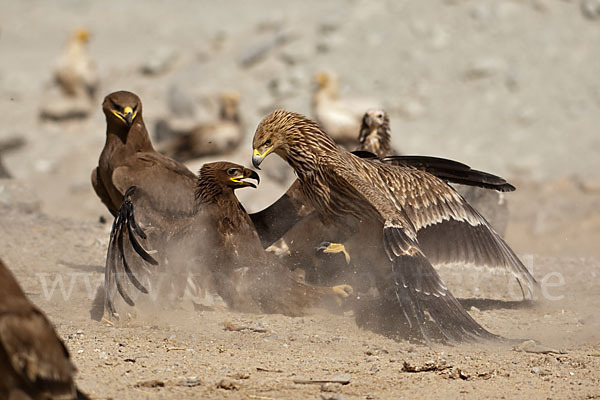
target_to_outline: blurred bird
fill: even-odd
[[[356,138],[356,134],[359,130],[361,125],[361,120],[365,110],[376,107],[380,107],[379,103],[373,100],[358,98],[339,98],[339,85],[337,76],[330,72],[320,72],[315,77],[317,87],[312,99],[312,112],[320,126],[331,135],[332,139],[337,143],[347,147],[354,145]]]
[[[84,96],[90,99],[94,99],[98,88],[99,80],[95,63],[91,59],[87,51],[87,45],[89,41],[90,35],[89,31],[84,28],[79,28],[73,34],[67,44],[65,52],[61,57],[56,68],[54,77],[56,82],[62,90],[65,95],[72,97]]]
[[[414,335],[424,340],[438,339],[455,342],[497,338],[474,321],[453,296],[432,266],[433,262],[455,259],[511,272],[531,293],[535,280],[508,246],[493,230],[481,215],[469,206],[447,183],[431,174],[411,167],[389,165],[376,159],[364,159],[343,150],[314,122],[304,116],[278,109],[263,119],[257,128],[253,141],[253,163],[257,168],[268,154],[276,153],[295,170],[302,193],[315,210],[324,226],[335,226],[340,234],[359,240],[361,250],[356,253],[364,272],[370,272],[387,307],[380,311],[400,324],[407,324]]]
[[[396,154],[391,145],[391,135],[389,118],[386,112],[381,109],[369,109],[364,113],[359,131],[357,151],[366,151],[372,153],[379,158]]]
[[[92,184],[97,194],[113,216],[117,216],[126,190],[134,185],[152,194],[157,207],[162,211],[175,215],[189,215],[193,213],[195,204],[194,192],[196,176],[182,164],[155,151],[152,145],[142,117],[142,103],[139,97],[133,93],[125,91],[117,91],[106,96],[102,105],[107,124],[105,145],[99,159],[99,166],[92,171]]]
[[[157,128],[158,136],[169,138],[158,144],[158,150],[162,153],[183,162],[192,159],[210,155],[214,155],[233,151],[239,144],[244,134],[240,118],[239,105],[240,97],[239,93],[229,91],[221,93],[219,97],[219,115],[214,121],[198,123],[194,122],[190,124],[189,119],[179,120],[167,120],[159,121]]]
[[[230,308],[240,311],[278,313],[293,316],[302,315],[306,308],[328,299],[341,300],[349,295],[351,288],[346,285],[330,287],[313,287],[299,281],[292,272],[263,250],[256,232],[249,217],[233,192],[242,187],[257,187],[247,179],[259,180],[257,173],[240,165],[227,162],[216,162],[203,165],[198,176],[196,191],[196,212],[190,217],[178,217],[167,214],[156,208],[152,193],[133,187],[128,190],[111,232],[105,276],[106,308],[110,314],[116,315],[115,301],[117,291],[128,305],[134,306],[135,302],[126,289],[129,281],[140,292],[156,295],[156,291],[165,286],[163,276],[170,280],[167,284],[168,290],[181,290],[188,282],[197,280],[208,281]],[[144,248],[148,248],[160,258],[159,262]],[[171,284],[174,278],[180,280]],[[160,295],[161,302],[166,298]]]
[[[95,97],[99,84],[99,79],[95,64],[91,59],[86,48],[90,35],[87,29],[81,28],[76,30],[68,41],[65,52],[60,58],[54,71],[53,82],[49,89],[44,95],[40,114],[41,118],[57,121],[74,118],[86,118],[92,110]]]
[[[0,398],[12,400],[23,399],[43,400],[66,399],[89,399],[77,389],[74,380],[76,369],[69,359],[69,352],[44,314],[29,301],[10,271],[2,261],[0,261]]]

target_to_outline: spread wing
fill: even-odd
[[[417,228],[394,197],[363,178],[364,174],[359,174],[344,170],[338,169],[333,172],[340,179],[339,186],[346,186],[353,200],[362,202],[367,210],[371,210],[373,216],[365,223],[380,223],[383,227],[382,244],[373,251],[378,252],[386,251],[389,261],[373,264],[371,268],[377,268],[378,283],[380,291],[387,301],[395,300],[400,307],[410,327],[419,330],[422,336],[427,340],[437,337],[442,339],[454,341],[468,341],[480,339],[491,339],[495,337],[476,322],[463,308],[448,289],[422,251],[417,240]],[[373,254],[373,260],[377,260],[379,255]]]
[[[373,153],[366,151],[354,151],[353,154],[361,158],[393,165],[412,168],[428,172],[449,183],[459,183],[465,185],[485,188],[504,192],[515,190],[514,186],[502,178],[485,172],[472,169],[467,165],[456,161],[442,158],[426,156],[391,156],[380,159]],[[305,199],[300,189],[299,181],[295,181],[281,198],[270,206],[259,212],[250,215],[260,237],[264,248],[268,247],[281,237],[293,226],[313,210]]]
[[[388,193],[394,200],[397,206],[403,209],[415,228],[420,248],[432,264],[459,264],[492,270],[512,273],[521,285],[525,285],[531,295],[536,281],[503,239],[494,230],[485,219],[448,185],[437,178],[423,171],[405,168],[401,170],[383,166],[381,175]]]
[[[442,158],[427,156],[406,156],[388,156],[381,159],[381,161],[387,164],[409,167],[425,171],[447,182],[479,187],[505,192],[514,191],[515,187],[502,178],[498,176],[482,171],[471,169],[468,165],[452,160]]]

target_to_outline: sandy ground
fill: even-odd
[[[177,2],[167,8],[159,2],[80,2],[72,0],[51,4],[44,2],[0,2],[0,107],[3,111],[0,139],[18,135],[28,140],[24,148],[2,157],[15,180],[0,180],[0,255],[13,270],[29,297],[47,313],[66,342],[79,371],[78,384],[94,398],[250,398],[453,398],[599,398],[600,320],[597,314],[600,304],[600,151],[599,119],[600,21],[594,12],[596,1],[485,1],[387,2],[347,1],[287,3],[284,9],[279,2]],[[92,191],[88,178],[104,143],[104,121],[100,108],[85,120],[62,123],[40,121],[37,117],[53,67],[71,30],[84,25],[93,33],[89,51],[99,67],[102,95],[117,89],[133,90],[142,97],[147,126],[169,113],[167,91],[175,86],[199,107],[222,89],[236,89],[242,94],[242,112],[247,133],[243,145],[230,153],[213,157],[249,164],[251,135],[260,118],[277,106],[309,114],[312,74],[327,68],[340,74],[343,95],[372,97],[383,103],[391,114],[394,146],[406,153],[435,155],[456,159],[509,178],[519,189],[508,196],[510,216],[506,238],[544,287],[538,303],[528,306],[482,300],[509,291],[507,283],[488,284],[485,275],[475,284],[485,289],[466,305],[476,319],[492,331],[507,337],[538,340],[539,345],[484,347],[424,346],[400,342],[357,328],[350,313],[333,315],[321,309],[303,318],[241,314],[221,309],[199,312],[169,309],[116,328],[99,321],[92,302],[101,284],[110,224],[97,222],[108,214]],[[259,190],[239,192],[250,212],[264,207],[283,192],[292,174],[273,157],[266,161]],[[241,59],[283,30],[291,37],[252,65],[243,67]],[[141,67],[162,54],[174,54],[172,65],[165,72],[150,76],[140,73]],[[294,383],[305,379],[350,381],[346,385]],[[234,332],[223,328],[227,321],[250,329]],[[209,158],[190,163],[195,169]]]

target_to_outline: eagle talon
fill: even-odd
[[[344,300],[354,293],[352,286],[344,284],[341,285],[337,285],[332,287],[332,289],[334,293],[336,302],[341,306]]]
[[[332,254],[343,253],[345,257],[347,264],[350,264],[351,258],[344,245],[340,243],[322,242],[316,249],[317,251],[321,251],[324,253]]]

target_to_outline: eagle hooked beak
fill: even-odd
[[[124,112],[124,118],[128,126],[131,126],[136,114],[134,113],[132,108],[131,107],[127,107],[123,110]]]
[[[122,113],[118,111],[114,110],[112,110],[112,112],[116,117],[120,119],[126,123],[128,127],[131,127],[133,121],[137,114],[137,111],[135,111],[130,107],[125,107]]]
[[[242,186],[249,186],[255,188],[257,188],[257,186],[260,182],[260,178],[258,174],[254,171],[250,169],[245,168],[243,174],[235,177],[230,178],[230,180]],[[257,181],[257,183],[255,184],[251,182],[248,182],[242,179],[253,179]]]
[[[272,145],[265,149],[262,153],[258,150],[260,149],[255,149],[253,150],[252,161],[254,167],[260,170],[259,166],[266,157],[273,149],[273,145]]]

